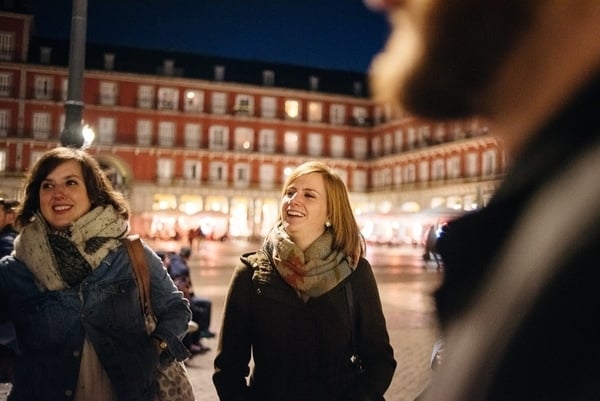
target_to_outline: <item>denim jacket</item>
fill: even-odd
[[[147,335],[139,301],[138,289],[126,247],[122,246],[107,255],[97,268],[76,287],[55,291],[42,290],[27,267],[12,256],[0,260],[0,321],[12,321],[15,325],[21,353],[18,360],[10,401],[49,401],[72,400],[76,389],[84,338],[89,337],[120,401],[148,401],[154,399],[157,390],[155,372],[159,357],[153,337],[166,341],[168,346],[159,359],[184,360],[190,354],[180,340],[185,334],[191,314],[188,303],[177,290],[158,257],[145,245],[151,280],[152,305],[158,322],[152,337]]]

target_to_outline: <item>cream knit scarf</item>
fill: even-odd
[[[52,291],[59,290],[78,285],[81,280],[98,267],[103,258],[112,250],[120,246],[129,229],[128,222],[124,219],[110,206],[97,206],[74,222],[67,231],[54,231],[47,224],[42,216],[38,213],[31,222],[22,228],[14,243],[15,257],[23,262],[35,276],[41,288]]]
[[[292,241],[280,224],[277,224],[265,239],[264,250],[271,258],[276,269],[286,282],[296,289],[305,302],[309,297],[317,297],[331,290],[345,278],[349,276],[356,267],[358,260],[357,255],[347,255],[332,249],[333,237],[331,231],[327,230],[304,252]],[[357,254],[360,255],[360,249]]]

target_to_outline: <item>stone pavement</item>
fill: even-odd
[[[402,279],[397,279],[404,274],[402,269],[384,269],[375,270],[392,346],[398,364],[391,384],[385,396],[387,401],[412,401],[426,385],[431,373],[429,363],[432,347],[437,335],[435,324],[433,301],[429,295],[438,284],[442,275],[431,272],[427,273],[415,270],[418,273],[408,274]],[[198,401],[219,401],[212,382],[213,361],[218,339],[203,340],[205,345],[211,348],[210,352],[192,357],[186,364]],[[223,278],[211,279],[210,275],[217,275],[221,274],[218,268],[209,268],[210,263],[203,261],[204,278],[193,281],[199,284],[196,292],[212,300],[213,304],[213,312],[211,330],[218,331],[229,277],[229,273]],[[0,385],[0,401],[5,401],[10,387],[6,385]]]

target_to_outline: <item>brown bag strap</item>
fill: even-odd
[[[140,299],[140,303],[143,309],[145,316],[153,316],[150,293],[150,280],[145,253],[142,243],[138,235],[134,234],[127,237],[125,242],[133,268],[135,277],[138,287]]]

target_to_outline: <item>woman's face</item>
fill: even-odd
[[[311,173],[299,177],[290,184],[283,197],[281,209],[281,214],[284,228],[294,243],[304,250],[318,238],[325,230],[325,223],[328,217],[327,202],[327,195],[322,175],[317,173]]]
[[[59,230],[67,229],[72,223],[85,214],[91,209],[91,202],[89,198],[83,177],[81,166],[76,160],[70,160],[59,165],[42,181],[39,194],[40,208],[41,214],[52,228]]]

